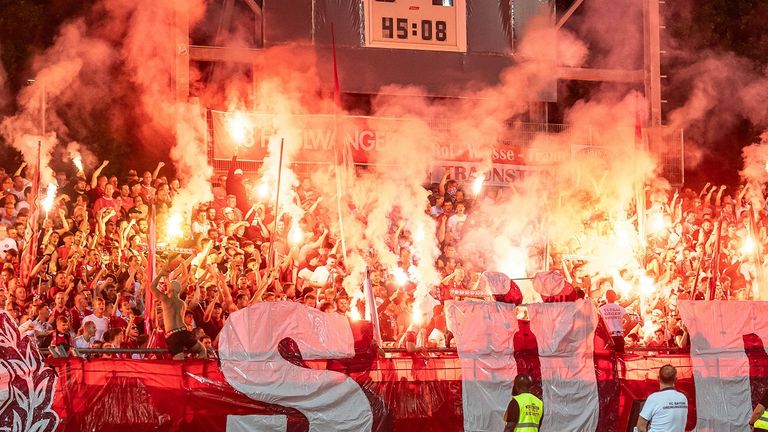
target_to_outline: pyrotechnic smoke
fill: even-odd
[[[3,120],[0,130],[6,140],[21,152],[28,164],[35,164],[37,142],[42,127],[41,107],[45,99],[46,113],[43,166],[49,167],[51,150],[60,142],[66,142],[91,133],[95,130],[110,131],[124,136],[132,126],[131,122],[136,119],[139,126],[130,132],[136,134],[157,154],[157,148],[169,149],[177,171],[184,179],[185,190],[182,194],[184,207],[211,198],[207,180],[212,172],[205,157],[204,136],[205,126],[198,107],[185,101],[176,103],[175,89],[170,86],[175,74],[174,55],[178,41],[187,42],[186,30],[173,24],[177,12],[186,12],[193,24],[205,10],[202,2],[125,2],[118,0],[106,0],[94,6],[89,17],[64,24],[52,47],[35,58],[33,68],[34,82],[18,95],[19,112]],[[86,167],[95,165],[89,153],[81,145],[79,151]],[[174,134],[177,138],[175,143],[170,139]]]
[[[742,155],[744,162],[744,167],[740,174],[742,179],[751,187],[747,194],[755,208],[762,208],[763,201],[762,188],[768,181],[768,132],[764,132],[757,143],[743,148]]]
[[[41,201],[41,206],[47,215],[51,210],[53,206],[56,197],[57,191],[57,187],[55,183],[49,183],[47,187],[45,197]]]
[[[7,108],[11,101],[9,90],[7,86],[7,74],[1,61],[0,64],[0,113],[5,112]],[[2,54],[3,49],[0,45],[0,54]]]
[[[753,72],[749,62],[733,54],[719,54],[711,52],[701,53],[701,59],[676,73],[675,85],[689,89],[686,103],[669,114],[669,125],[673,128],[684,128],[689,134],[694,134],[703,142],[711,142],[722,136],[723,132],[729,130],[744,118],[756,119],[754,114],[761,113],[765,114],[765,110],[753,110],[753,96],[749,90],[750,84],[758,82],[760,78]]]
[[[74,141],[68,144],[65,150],[66,154],[64,159],[72,162],[75,167],[80,170],[90,169],[96,166],[98,162],[97,158],[86,146]]]
[[[175,164],[176,169],[181,181],[181,189],[175,199],[171,213],[177,213],[190,214],[192,207],[198,203],[210,201],[213,197],[209,180],[213,171],[210,165],[208,165],[206,156],[204,111],[197,105],[192,103],[186,104],[181,103],[176,105],[176,111],[178,122],[176,130],[177,144],[172,147],[170,155]]]
[[[43,93],[49,105],[43,164],[47,167],[53,145],[70,141],[97,121],[107,121],[111,130],[127,128],[120,113],[105,118],[93,114],[106,104],[129,108],[147,148],[168,148],[183,185],[171,214],[187,214],[193,204],[211,199],[203,106],[215,106],[273,114],[275,132],[256,184],[268,186],[272,200],[276,189],[280,140],[285,139],[281,185],[281,208],[291,216],[291,231],[305,212],[295,204],[298,178],[290,167],[301,150],[294,115],[333,112],[331,99],[319,95],[318,67],[313,50],[292,45],[268,49],[256,65],[219,65],[205,85],[198,70],[190,70],[191,87],[199,100],[176,102],[174,52],[189,41],[183,27],[173,25],[176,15],[187,15],[193,25],[205,11],[203,2],[105,0],[95,7],[89,29],[82,20],[69,23],[61,30],[53,47],[35,61],[36,82],[19,95],[20,112],[2,122],[0,132],[32,165],[36,156]],[[624,1],[628,8],[586,5],[577,27],[584,41],[565,31],[556,32],[545,17],[532,21],[516,51],[517,64],[501,73],[499,85],[486,87],[469,86],[459,100],[433,101],[419,88],[384,88],[381,93],[402,95],[396,98],[383,96],[373,100],[372,114],[405,119],[388,140],[375,143],[381,150],[372,167],[362,173],[342,172],[342,197],[338,197],[333,173],[323,169],[313,172],[313,182],[326,199],[320,210],[332,215],[334,239],[340,234],[335,199],[341,200],[344,235],[350,250],[346,263],[354,273],[346,288],[354,296],[372,255],[394,273],[396,268],[416,283],[420,299],[441,279],[433,264],[439,253],[435,220],[424,212],[428,195],[421,183],[434,167],[435,153],[450,157],[466,153],[481,159],[478,176],[491,170],[491,149],[507,137],[509,121],[516,121],[554,80],[553,69],[558,66],[637,67],[642,57],[639,40],[643,30],[626,24],[640,11],[638,2]],[[475,257],[469,264],[479,270],[499,270],[515,277],[526,273],[527,262],[542,254],[547,242],[555,249],[568,247],[590,257],[592,270],[609,273],[617,268],[636,266],[637,232],[627,217],[637,186],[654,178],[654,162],[635,146],[634,125],[638,102],[634,94],[606,87],[569,109],[564,121],[575,126],[567,133],[535,138],[530,151],[576,153],[575,159],[563,161],[551,172],[530,173],[498,198],[478,192],[478,203],[466,225],[461,255]],[[681,109],[669,115],[672,127],[694,127],[700,120],[719,113],[723,99],[737,93],[743,106],[759,107],[764,98],[756,96],[765,87],[750,74],[731,77],[725,61],[696,64],[682,75],[693,83],[693,96]],[[402,242],[412,255],[391,253],[393,232],[403,224]],[[95,165],[84,146],[74,144],[72,151],[79,152],[86,167]],[[593,143],[603,156],[583,156],[576,150]],[[236,30],[224,43],[242,46],[243,33]],[[459,186],[473,199],[471,176]],[[259,77],[254,88],[246,67]],[[762,176],[767,158],[761,158]]]

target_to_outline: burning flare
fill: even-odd
[[[654,293],[656,291],[656,287],[653,280],[649,276],[641,275],[639,279],[640,284],[639,287],[641,293],[647,296]]]
[[[423,317],[420,308],[414,304],[412,311],[411,322],[415,325],[419,325],[421,322]]]
[[[413,238],[415,242],[420,243],[424,241],[425,235],[423,226],[419,225],[415,230]]]
[[[510,247],[507,256],[501,263],[501,271],[509,277],[512,278],[525,278],[527,275],[527,269],[528,251],[522,247]]]
[[[401,287],[405,285],[408,281],[408,276],[402,268],[398,267],[393,270],[392,275],[394,276],[396,284]]]
[[[41,202],[42,207],[46,213],[46,214],[52,209],[57,192],[57,186],[53,183],[49,183],[47,187],[46,195]]]
[[[267,184],[263,182],[255,186],[253,190],[258,199],[263,200],[267,198],[269,193],[269,188]]]
[[[660,234],[667,230],[668,226],[667,222],[664,217],[661,213],[655,213],[651,215],[649,223],[649,229],[651,233],[656,234]]]
[[[183,219],[182,215],[178,213],[173,213],[168,219],[166,229],[166,235],[169,240],[178,239],[183,237],[183,233],[182,226]]]
[[[288,241],[293,245],[297,245],[301,243],[303,239],[304,235],[303,231],[302,231],[297,222],[294,221],[290,230],[288,234]]]
[[[744,240],[744,241],[740,249],[740,252],[744,255],[751,255],[755,253],[757,249],[756,244],[752,236],[747,236]]]
[[[82,161],[82,158],[79,153],[74,153],[72,157],[72,161],[78,170],[79,174],[80,173],[84,172]]]
[[[361,317],[359,310],[358,311],[357,307],[352,307],[349,314],[351,320],[354,321],[358,321],[362,318]]]
[[[479,195],[479,194],[482,190],[482,189],[485,179],[483,175],[478,175],[473,182],[472,189],[473,192],[475,196]]]
[[[234,111],[231,115],[227,116],[226,125],[228,133],[237,146],[248,146],[249,136],[251,136],[254,128],[252,123],[242,111]]]

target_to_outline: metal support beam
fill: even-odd
[[[644,69],[644,74],[645,94],[648,104],[648,115],[649,123],[647,126],[653,128],[661,125],[662,121],[661,102],[660,54],[660,19],[659,0],[643,0],[644,55],[645,56]]]
[[[245,4],[250,8],[254,15],[255,26],[254,30],[254,34],[255,42],[257,47],[263,47],[263,38],[264,34],[263,29],[263,12],[261,7],[253,0],[244,0]]]
[[[578,8],[582,4],[584,0],[576,0],[567,10],[563,16],[557,21],[556,27],[558,30],[562,27]]]
[[[234,9],[234,0],[224,0],[224,5],[222,14],[221,14],[214,42],[217,46],[223,44],[224,35],[228,32],[231,27],[231,23]]]
[[[249,63],[253,63],[257,61],[263,53],[263,50],[250,48],[224,47],[207,46],[189,45],[190,60],[199,61],[224,62]]]
[[[557,75],[559,79],[568,80],[595,81],[629,83],[644,83],[644,70],[601,69],[587,68],[565,67],[557,67]]]
[[[175,73],[174,90],[177,103],[182,102],[187,102],[189,94],[190,61],[189,44],[189,17],[182,7],[175,12],[174,18],[175,44],[175,63],[174,67]]]

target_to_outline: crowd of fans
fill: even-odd
[[[162,175],[162,162],[151,172],[128,171],[126,177],[106,176],[107,160],[88,177],[81,172],[71,178],[64,172],[56,172],[57,193],[49,210],[34,213],[32,183],[24,165],[14,174],[1,171],[0,214],[0,305],[19,323],[19,329],[55,356],[75,355],[78,348],[164,347],[161,306],[143,304],[148,287],[150,228],[154,210],[158,231],[165,231],[180,184]],[[291,241],[289,230],[297,223],[285,214],[275,215],[271,203],[254,199],[244,184],[242,170],[234,169],[213,179],[214,200],[195,207],[175,248],[159,243],[156,257],[165,267],[174,266],[183,285],[181,297],[186,304],[184,323],[213,358],[218,335],[229,313],[261,301],[293,301],[330,313],[358,316],[363,309],[363,296],[349,295],[343,284],[350,271],[345,264],[332,212],[319,204],[322,199],[307,179],[296,190],[298,203],[305,212],[298,224],[304,233],[298,241]],[[640,274],[653,283],[654,290],[646,294],[630,287],[640,283],[637,272],[619,269],[613,274],[588,274],[587,257],[578,257],[578,251],[562,249],[551,254],[550,265],[567,278],[578,296],[621,309],[604,315],[611,332],[628,345],[685,347],[688,337],[677,312],[677,299],[752,299],[757,276],[755,263],[761,246],[768,243],[763,211],[754,216],[744,187],[728,195],[725,187],[707,187],[698,194],[688,189],[669,197],[668,193],[649,190],[646,217],[647,241]],[[420,345],[451,346],[441,303],[460,290],[476,290],[481,271],[459,255],[462,237],[475,205],[458,182],[447,177],[432,186],[426,213],[435,219],[441,253],[435,265],[443,278],[440,286],[431,289],[436,302],[426,323],[413,323],[413,288],[397,279],[397,273],[374,262],[369,268],[369,279],[377,305],[382,339],[386,344],[411,348]],[[400,258],[399,268],[407,272],[412,263],[408,230],[393,220],[388,242]],[[35,213],[40,217],[37,233],[30,238],[26,229]],[[29,269],[22,265],[24,253],[33,255]],[[590,229],[601,229],[594,220]]]

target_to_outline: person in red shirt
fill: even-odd
[[[440,286],[440,293],[442,301],[454,299],[453,298],[452,290],[464,290],[467,288],[465,282],[465,273],[464,268],[458,267],[450,274],[442,279]]]
[[[89,303],[87,295],[91,294],[87,291],[85,291],[76,295],[74,301],[74,306],[70,309],[71,315],[71,327],[75,329],[79,329],[82,323],[82,320],[87,316],[94,312],[88,308]]]
[[[217,302],[209,304],[201,327],[204,329],[206,334],[215,340],[223,327],[224,323],[223,312],[223,305],[217,301]]]
[[[70,232],[64,232],[60,237],[60,241],[64,243],[56,249],[56,253],[58,262],[60,268],[65,268],[67,263],[68,258],[73,245],[74,239],[74,234]]]
[[[131,305],[129,297],[122,296],[117,302],[119,310],[114,312],[110,319],[109,324],[109,328],[118,328],[122,330],[126,329],[131,315]]]
[[[68,286],[67,275],[63,272],[58,272],[54,278],[54,284],[49,290],[49,297],[55,299],[55,296],[59,293],[64,293],[68,291]]]
[[[55,322],[55,329],[52,333],[51,339],[50,350],[51,356],[56,357],[76,356],[73,340],[70,330],[70,324],[69,319],[65,316],[59,316]]]
[[[54,296],[54,303],[49,320],[51,324],[55,325],[59,317],[65,317],[67,320],[67,325],[69,325],[73,320],[72,314],[71,310],[66,307],[66,303],[68,295],[68,292],[64,293],[60,292]]]
[[[120,205],[117,201],[113,199],[114,190],[114,186],[109,183],[104,186],[104,194],[95,201],[93,208],[93,212],[96,214],[100,213],[101,209],[106,208],[111,208],[114,210],[114,214],[111,219],[116,221],[116,215],[120,215]]]

